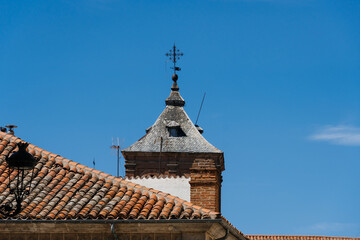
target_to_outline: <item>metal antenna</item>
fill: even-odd
[[[203,97],[199,111],[197,117],[195,124],[196,126],[202,109],[203,103],[206,95],[206,91],[203,96]]]
[[[95,170],[95,157],[93,160],[93,167]]]
[[[111,149],[116,149],[117,153],[117,177],[120,177],[119,171],[120,165],[120,153],[119,155],[121,148],[119,144],[119,138],[117,138],[117,145],[113,144],[114,145],[110,146]],[[113,141],[111,142],[113,143]]]
[[[170,52],[165,54],[165,55],[170,58],[168,59],[172,61],[174,66],[170,68],[174,69],[174,74],[176,74],[176,71],[180,71],[181,69],[181,68],[176,66],[177,59],[178,61],[183,55],[183,54],[180,50],[176,48],[175,43],[174,44],[173,48],[169,51]]]

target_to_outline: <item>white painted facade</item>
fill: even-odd
[[[125,180],[141,185],[146,187],[155,189],[173,195],[190,202],[190,187],[189,180],[190,182],[190,177],[186,178],[187,177],[148,177],[144,177],[142,178],[125,178]]]

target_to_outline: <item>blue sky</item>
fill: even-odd
[[[157,1],[64,0],[60,1],[0,1],[0,76],[2,105],[0,125],[17,124],[16,135],[40,147],[89,166],[95,157],[97,169],[112,174],[116,174],[116,157],[109,147],[113,137],[119,137],[122,145],[127,147],[141,137],[162,111],[171,86],[171,71],[164,55],[174,43],[184,52],[178,81],[188,115],[195,121],[204,91],[207,95],[198,124],[205,130],[204,135],[212,144],[225,152],[226,169],[224,173],[222,204],[222,212],[238,229],[247,234],[325,235],[340,236],[360,236],[360,34],[360,1],[270,0]]]

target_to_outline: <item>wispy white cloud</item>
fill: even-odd
[[[338,222],[320,222],[304,227],[298,227],[295,231],[299,233],[297,234],[312,235],[328,235],[348,237],[358,236],[360,232],[360,223]]]
[[[324,222],[322,223],[318,223],[311,226],[310,227],[309,229],[315,231],[329,231],[338,232],[350,230],[359,229],[359,224],[351,223],[332,222]]]
[[[333,144],[341,145],[356,146],[360,146],[360,128],[355,127],[351,126],[342,125],[334,126],[328,125],[319,130],[314,134],[310,136],[311,141],[312,140],[321,141],[325,141],[329,142]]]
[[[307,3],[308,2],[312,1],[310,0],[304,0],[300,1],[296,0],[213,0],[211,1],[220,2],[241,2],[258,3],[272,3],[281,4],[285,4],[289,5],[290,4],[294,5],[294,4],[298,5],[302,4],[302,5]]]

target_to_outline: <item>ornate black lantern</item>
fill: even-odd
[[[7,157],[6,160],[9,170],[9,182],[10,194],[15,194],[16,208],[11,203],[7,203],[0,207],[0,211],[2,215],[9,216],[14,216],[21,211],[21,204],[25,197],[30,192],[31,182],[33,178],[33,170],[37,162],[37,160],[29,153],[26,150],[29,144],[25,142],[20,142],[17,144],[19,149],[16,153],[15,151],[8,159]],[[14,172],[16,175],[12,180],[11,178]]]

